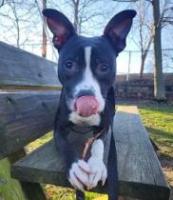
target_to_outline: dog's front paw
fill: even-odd
[[[80,161],[73,163],[69,172],[69,177],[68,179],[71,184],[75,189],[80,189],[78,190],[84,191],[84,186],[87,186],[88,184],[89,176],[88,176],[91,170],[90,169],[88,163],[82,160],[78,160]]]
[[[88,183],[88,189],[92,189],[92,188],[96,187],[99,181],[102,181],[102,185],[104,185],[106,181],[107,177],[107,170],[105,165],[103,161],[104,160],[99,159],[95,157],[90,157],[89,161],[88,159],[88,164],[91,171],[90,171]]]

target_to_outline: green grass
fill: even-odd
[[[173,149],[173,105],[171,104],[153,104],[151,105],[143,106],[139,106],[140,113],[144,124],[148,131],[151,135],[151,138],[157,143],[160,150],[161,155],[165,156],[168,158],[173,159],[173,153],[172,155]]]
[[[10,173],[10,161],[9,163],[8,159],[2,159],[4,160],[0,160],[0,199],[5,200],[25,200],[24,196],[22,192],[20,184],[15,180],[11,178]]]
[[[58,187],[51,185],[46,185],[45,188],[48,198],[48,200],[75,200],[75,194],[74,190],[65,188]],[[85,194],[86,196],[86,200],[108,200],[107,195],[103,195],[91,192],[87,192]]]

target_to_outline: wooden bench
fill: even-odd
[[[56,150],[53,140],[45,144],[28,155],[23,151],[24,146],[43,135],[52,129],[61,86],[57,80],[56,68],[56,64],[0,42],[0,158],[9,157],[12,163],[12,176],[19,180],[26,195],[29,200],[44,200],[46,198],[39,184],[42,183],[53,184],[61,186],[71,187],[65,177],[63,160]],[[118,107],[114,120],[114,136],[116,143],[118,158],[119,184],[119,194],[145,200],[168,200],[170,191],[167,183],[165,180],[160,164],[151,144],[147,132],[143,126],[137,108],[134,106]],[[97,187],[93,191],[106,193],[106,187]]]

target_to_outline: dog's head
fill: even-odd
[[[109,22],[105,28],[103,35],[96,37],[89,38],[77,35],[77,34],[71,22],[61,13],[53,9],[46,9],[42,12],[46,18],[48,26],[53,34],[53,43],[55,47],[59,52],[58,73],[59,79],[63,86],[66,104],[70,113],[70,119],[73,123],[77,124],[98,125],[100,122],[100,113],[104,112],[106,98],[110,89],[114,83],[116,70],[116,56],[126,47],[126,39],[131,27],[133,18],[136,14],[136,12],[132,10],[126,10],[114,16]]]

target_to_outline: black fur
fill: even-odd
[[[136,14],[136,12],[132,10],[124,11],[113,17],[107,25],[102,36],[98,37],[89,38],[77,35],[70,21],[61,13],[53,9],[47,9],[42,12],[47,19],[48,25],[53,34],[53,43],[59,52],[58,71],[58,76],[63,86],[58,109],[55,121],[55,125],[54,136],[56,145],[59,151],[65,156],[66,169],[67,177],[72,163],[80,159],[80,153],[77,148],[78,144],[73,144],[70,134],[75,132],[81,134],[77,137],[82,137],[87,131],[91,131],[95,134],[103,129],[104,131],[100,137],[104,142],[109,128],[113,126],[113,119],[115,112],[115,91],[114,87],[116,71],[116,58],[120,52],[125,48],[126,41],[126,37],[131,27],[133,18]],[[94,77],[97,81],[101,89],[101,93],[105,102],[104,110],[100,114],[101,120],[99,125],[95,126],[86,126],[82,127],[72,123],[69,119],[69,116],[72,111],[68,104],[70,100],[75,98],[73,88],[80,83],[85,66],[84,48],[88,46],[92,47],[91,64],[91,70]],[[111,145],[108,161],[108,186],[109,200],[116,200],[118,196],[118,181],[117,162],[115,144],[112,132]],[[78,96],[92,95],[92,91],[85,90],[79,92]],[[77,190],[77,200],[84,200],[84,194]],[[106,69],[101,69],[106,65]]]

